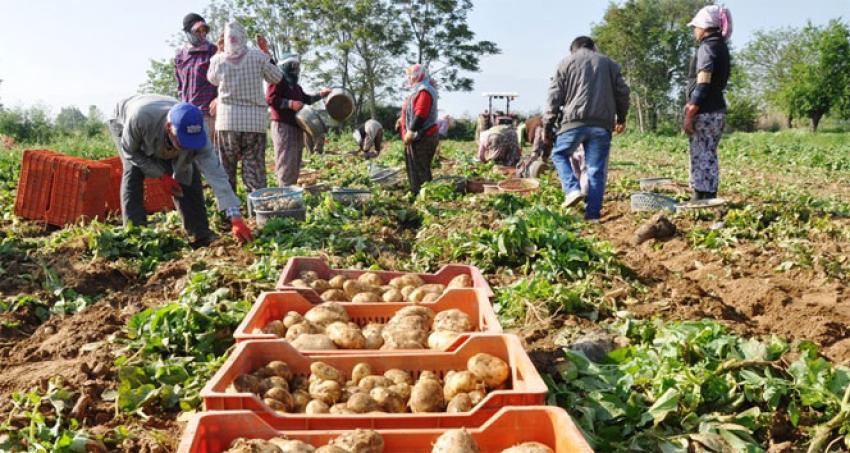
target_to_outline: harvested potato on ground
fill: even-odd
[[[320,297],[324,301],[329,302],[333,301],[337,302],[342,301],[347,301],[349,300],[344,291],[340,289],[329,289],[323,292],[322,292]]]
[[[355,295],[351,300],[352,302],[357,303],[383,302],[382,296],[379,293],[375,292],[362,292]]]
[[[284,337],[286,340],[291,342],[300,336],[306,334],[316,334],[320,333],[319,328],[313,324],[307,321],[305,321],[294,325],[286,331],[286,335]]]
[[[352,381],[356,386],[360,381],[360,380],[374,373],[371,365],[364,362],[362,362],[355,365],[352,370]]]
[[[330,285],[327,280],[317,279],[309,283],[310,287],[320,294],[330,289],[331,289]]]
[[[481,402],[484,398],[486,394],[484,390],[477,390],[473,391],[468,393],[472,404],[474,406]]]
[[[260,390],[264,393],[269,390],[273,388],[281,388],[289,392],[289,384],[287,380],[282,377],[278,376],[272,376],[262,379],[260,386]]]
[[[345,282],[343,286],[343,290],[347,296],[351,299],[357,294],[364,292],[378,292],[374,286],[355,280],[350,280]]]
[[[537,442],[526,442],[504,450],[500,453],[554,453],[554,450],[544,444]]]
[[[264,395],[264,399],[274,399],[284,404],[285,411],[289,412],[293,409],[295,405],[293,396],[286,390],[276,387],[267,391]]]
[[[311,363],[310,367],[311,375],[312,375],[321,380],[328,380],[335,381],[341,384],[345,382],[344,374],[336,368],[321,361],[316,361]]]
[[[399,395],[385,387],[376,387],[371,390],[369,394],[381,411],[393,413],[402,413],[406,411],[406,407],[405,400]]]
[[[402,295],[406,301],[409,300],[410,295],[416,288],[412,286],[405,286],[400,289],[400,291]]]
[[[366,341],[365,348],[375,350],[380,348],[384,342],[382,335],[384,325],[376,323],[369,323],[362,329],[362,333]]]
[[[473,405],[470,397],[468,393],[459,393],[452,398],[449,402],[447,406],[447,412],[450,413],[466,412],[472,409]]]
[[[446,376],[443,394],[444,398],[448,401],[458,394],[465,393],[481,389],[484,385],[482,381],[477,378],[474,374],[468,371],[462,371],[450,373]]]
[[[305,281],[302,279],[296,279],[291,281],[290,281],[288,285],[292,287],[299,288],[310,288],[309,284]]]
[[[436,293],[426,293],[420,302],[424,304],[437,302],[441,295]]]
[[[342,393],[342,389],[339,382],[331,380],[319,380],[311,383],[309,387],[309,394],[313,399],[322,401],[329,405],[336,403],[341,400]]]
[[[485,353],[478,353],[469,359],[467,363],[468,370],[485,383],[488,388],[492,389],[501,387],[507,380],[510,374],[510,369],[507,363],[501,359],[492,355]]]
[[[339,321],[347,322],[351,319],[343,306],[335,302],[326,302],[312,308],[304,314],[304,318],[308,321],[320,327],[324,327],[334,322]]]
[[[243,393],[247,392],[252,393],[258,393],[261,388],[261,379],[249,374],[244,374],[237,376],[227,389],[226,392],[237,393]]]
[[[308,392],[304,390],[297,390],[292,393],[294,403],[293,412],[304,412],[306,405],[312,400]]]
[[[319,278],[319,276],[317,272],[307,270],[309,271],[303,271],[299,273],[299,275],[300,279],[308,283],[313,281]]]
[[[435,315],[433,325],[433,330],[438,330],[456,332],[468,332],[473,330],[473,324],[471,318],[464,312],[458,309],[450,309],[439,312]]]
[[[328,413],[330,408],[328,404],[321,400],[314,399],[308,402],[305,408],[306,414],[323,414]]]
[[[335,322],[328,325],[325,331],[327,335],[336,346],[342,349],[364,349],[366,345],[366,339],[357,325],[353,323],[339,322]]]
[[[433,331],[428,338],[428,345],[429,349],[440,351],[445,351],[456,341],[460,334],[456,332],[446,331]]]
[[[250,440],[242,438],[232,441],[230,448],[225,453],[281,453],[281,450],[275,445],[266,440],[258,439],[252,439]]]
[[[420,379],[413,387],[408,405],[409,405],[413,413],[440,412],[445,409],[445,400],[443,396],[443,389],[438,381],[431,379]]]
[[[366,413],[378,409],[377,404],[368,393],[355,393],[351,395],[346,404],[350,410],[356,413]]]
[[[261,329],[263,333],[267,334],[271,334],[280,337],[284,337],[286,333],[287,329],[284,322],[279,320],[274,320],[269,322],[266,326]]]
[[[432,453],[479,453],[480,449],[471,434],[464,429],[453,429],[447,431],[438,437],[431,450]]]
[[[333,350],[337,349],[337,345],[325,334],[303,334],[298,336],[295,340],[291,341],[291,345],[297,349],[302,350]]]
[[[359,429],[347,432],[339,436],[329,444],[341,448],[351,453],[383,453],[384,447],[384,439],[375,431]]]
[[[293,326],[293,325],[301,323],[305,321],[303,315],[297,312],[293,311],[289,311],[284,317],[282,321],[284,325],[287,329]]]
[[[406,371],[399,369],[391,369],[384,372],[384,377],[390,380],[395,384],[408,384],[412,385],[413,381],[412,376]]]
[[[277,446],[282,453],[315,453],[315,448],[311,445],[299,440],[293,440],[281,438],[273,438],[268,441]]]
[[[269,408],[276,412],[283,413],[287,413],[288,409],[285,403],[282,402],[275,399],[269,398],[264,398],[263,401]]]
[[[333,277],[328,281],[328,282],[331,288],[336,289],[343,289],[344,283],[349,279],[343,275],[337,275]]]
[[[400,290],[393,288],[391,288],[384,292],[382,296],[382,300],[389,303],[396,302],[404,302],[404,296]]]
[[[404,401],[409,401],[412,391],[412,384],[404,384],[395,384],[387,387],[390,391],[398,395]]]
[[[461,274],[453,278],[452,278],[446,288],[468,288],[473,287],[473,282],[471,276],[467,274]]]
[[[370,375],[363,378],[358,382],[358,387],[367,391],[371,391],[373,388],[380,387],[388,387],[394,384],[393,382],[387,378],[383,376],[374,375]]]
[[[375,287],[379,287],[384,285],[383,279],[378,274],[369,272],[370,273],[365,273],[359,276],[357,280],[362,283]]]

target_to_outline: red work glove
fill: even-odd
[[[173,196],[179,198],[183,198],[183,192],[182,187],[170,174],[166,174],[159,178],[161,185],[162,189],[166,196]]]
[[[303,102],[299,101],[290,100],[289,103],[289,108],[297,112],[301,110],[304,106]]]
[[[270,55],[270,53],[267,40],[266,39],[262,34],[257,34],[256,37],[256,41],[258,46],[261,51],[267,55]]]
[[[235,239],[241,243],[249,242],[253,240],[253,236],[251,231],[241,218],[232,218],[231,221],[232,233]]]
[[[695,117],[699,111],[699,107],[694,104],[687,104],[685,107],[683,128],[685,133],[688,135],[692,135],[694,132],[694,125],[693,125]]]

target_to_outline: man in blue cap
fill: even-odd
[[[136,95],[119,102],[109,123],[109,129],[117,146],[123,165],[121,188],[122,215],[124,224],[146,225],[146,214],[144,208],[144,178],[158,178],[164,191],[172,196],[183,219],[184,227],[191,237],[193,247],[206,246],[216,238],[209,226],[200,177],[202,173],[216,196],[219,209],[225,211],[231,221],[232,231],[238,241],[244,242],[252,240],[251,232],[241,218],[240,204],[217,157],[213,152],[203,125],[203,113],[195,106],[170,97],[151,95]]]

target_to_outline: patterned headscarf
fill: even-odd
[[[247,46],[248,40],[243,26],[239,23],[234,21],[227,24],[224,33],[224,51],[227,61],[233,63],[238,64],[247,52],[248,48]]]
[[[436,87],[436,83],[430,76],[427,69],[424,65],[418,64],[414,64],[406,69],[405,71],[408,77],[416,83],[422,83],[424,82]]]
[[[725,40],[730,40],[733,30],[732,18],[729,10],[723,6],[717,5],[713,5],[702,8],[688,25],[693,27],[697,27],[705,29],[712,28],[716,28],[720,29],[722,35]]]

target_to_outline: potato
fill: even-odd
[[[441,294],[446,290],[446,286],[442,284],[424,284],[417,287],[427,293]]]
[[[407,286],[411,286],[415,288],[424,285],[424,281],[416,274],[406,274],[401,276],[394,278],[390,280],[389,285],[395,288],[399,289],[403,288]]]
[[[397,326],[390,328],[385,328],[381,333],[385,343],[381,346],[381,350],[408,349],[426,349],[427,345],[427,330],[420,328],[406,328]]]
[[[242,374],[237,376],[228,388],[226,392],[239,393],[259,393],[261,386],[261,380],[253,375],[247,374]]]
[[[364,292],[378,292],[374,286],[355,280],[349,280],[344,283],[343,288],[344,293],[345,292],[346,296],[352,299],[356,294]]]
[[[330,445],[326,445],[328,446],[322,446],[315,450],[315,453],[349,453],[348,451],[338,447]]]
[[[417,303],[421,303],[425,296],[429,293],[419,288],[416,288],[407,295],[406,299],[408,302]]]
[[[342,349],[364,349],[366,345],[366,339],[357,325],[353,323],[335,322],[327,326],[325,331],[327,335],[336,346]]]
[[[445,406],[445,400],[443,396],[443,392],[439,382],[431,379],[420,379],[412,388],[410,399],[408,403],[413,413],[440,412],[444,410]]]
[[[471,276],[467,274],[461,274],[453,278],[452,278],[446,288],[469,288],[473,287],[473,282]]]
[[[297,312],[293,311],[289,311],[284,317],[282,321],[284,325],[287,329],[293,326],[293,325],[301,323],[305,321],[303,315]]]
[[[310,287],[320,294],[330,289],[331,289],[329,284],[327,280],[321,279],[317,279],[309,283]]]
[[[385,387],[376,387],[371,390],[369,394],[372,399],[380,409],[385,412],[396,413],[402,413],[406,411],[406,407],[405,400],[399,395]]]
[[[310,288],[309,284],[305,281],[302,279],[294,279],[288,283],[288,286],[298,288]]]
[[[343,275],[336,275],[330,279],[328,283],[329,283],[330,288],[335,289],[343,289],[344,284],[348,279]]]
[[[351,411],[357,413],[365,413],[373,411],[377,409],[377,403],[371,398],[370,394],[364,393],[355,393],[351,395],[346,404]]]
[[[412,391],[412,385],[404,383],[402,384],[395,384],[387,387],[388,390],[396,394],[404,401],[409,401]]]
[[[329,408],[328,404],[321,400],[314,399],[314,400],[309,401],[305,408],[305,414],[324,414],[329,412]]]
[[[287,329],[284,322],[279,320],[274,320],[269,322],[266,326],[262,328],[262,332],[266,334],[272,334],[278,337],[284,337]]]
[[[366,391],[370,391],[374,388],[379,387],[388,387],[394,383],[384,376],[371,375],[363,378],[358,382],[358,387]]]
[[[336,368],[321,361],[314,361],[310,366],[311,374],[322,380],[328,380],[335,381],[341,384],[345,382],[344,376],[342,372]]]
[[[346,322],[350,321],[350,317],[343,306],[335,302],[326,302],[312,308],[306,312],[304,316],[306,320],[318,326],[323,327],[338,321]],[[309,332],[312,333],[319,333],[317,332]]]
[[[342,398],[342,389],[338,381],[330,380],[320,380],[311,383],[309,387],[309,394],[313,399],[322,401],[329,405],[336,403]]]
[[[452,398],[449,402],[447,406],[447,412],[450,413],[466,412],[472,409],[473,405],[470,397],[468,393],[459,393]]]
[[[319,328],[313,324],[307,321],[294,325],[286,331],[285,339],[290,342],[294,341],[298,337],[305,334],[316,334],[320,333]]]
[[[485,353],[478,353],[470,358],[467,363],[468,370],[485,383],[488,388],[492,389],[501,387],[507,380],[510,374],[510,369],[507,363],[501,359],[492,355]]]
[[[290,411],[294,408],[295,404],[293,396],[287,391],[278,387],[276,387],[269,390],[263,395],[265,399],[274,399],[284,404],[286,413]]]
[[[435,315],[433,325],[433,330],[438,330],[456,332],[469,332],[473,330],[473,324],[470,316],[458,309],[449,309],[440,312]]]
[[[351,453],[383,453],[384,449],[384,442],[382,437],[376,431],[368,430],[359,429],[346,432],[331,441],[330,445],[341,448]]]
[[[483,382],[477,378],[474,374],[468,371],[461,371],[459,372],[450,373],[446,376],[443,394],[444,397],[447,401],[452,399],[456,395],[460,393],[466,393],[483,388]]]
[[[504,450],[500,453],[554,453],[553,449],[541,443],[537,442],[526,442],[515,446]]]
[[[427,327],[430,328],[435,317],[434,311],[429,308],[421,306],[406,306],[395,313],[388,323],[391,324],[395,321],[397,322],[405,318],[412,317],[422,318],[425,322]]]
[[[366,341],[365,349],[371,349],[375,350],[380,348],[384,342],[382,335],[384,325],[377,323],[369,323],[362,329],[362,333]]]
[[[379,287],[384,285],[383,279],[378,274],[369,272],[360,275],[357,280],[362,283],[375,287]]]
[[[352,382],[356,385],[364,378],[370,375],[374,374],[373,368],[369,363],[362,362],[355,365],[352,370]]]
[[[273,388],[281,388],[284,390],[289,391],[289,385],[287,380],[282,377],[278,376],[273,376],[262,379],[260,386],[260,391],[263,393]]]
[[[333,350],[338,349],[336,345],[326,334],[301,334],[296,339],[291,342],[291,345],[297,349],[302,350]]]
[[[486,395],[485,391],[479,389],[468,393],[469,396],[472,404],[474,406],[481,402],[484,398]]]
[[[434,331],[429,336],[427,341],[429,349],[440,351],[445,351],[455,342],[460,335],[459,333],[447,331]]]
[[[232,441],[230,448],[224,453],[281,453],[280,448],[268,441],[260,439],[249,439],[239,438]]]
[[[281,453],[314,453],[315,449],[313,446],[305,442],[298,440],[293,440],[281,438],[273,438],[268,441],[280,449]]]
[[[383,302],[382,297],[379,293],[370,291],[368,292],[362,292],[355,295],[351,300],[352,302],[357,303]]]
[[[409,298],[411,293],[417,289],[413,286],[405,286],[400,289],[400,291],[405,301],[409,301],[410,299]]]
[[[263,401],[269,408],[276,412],[283,413],[287,413],[288,409],[285,403],[282,402],[275,399],[269,398],[264,398]]]
[[[322,292],[320,296],[322,300],[327,302],[336,301],[336,302],[343,301],[347,301],[350,299],[346,295],[344,291],[340,289],[329,289],[323,292]]]
[[[320,278],[317,272],[307,270],[309,271],[303,271],[299,273],[299,275],[300,279],[308,283],[316,280]]]
[[[406,371],[399,369],[390,369],[385,372],[384,376],[395,384],[413,384],[413,380],[410,374]]]
[[[382,300],[389,303],[396,302],[404,302],[404,297],[400,290],[393,288],[391,288],[384,292],[382,296]]]
[[[329,412],[331,414],[353,414],[353,410],[352,412],[348,407],[346,403],[337,403],[330,407]]]
[[[441,382],[441,380],[437,374],[432,371],[428,370],[425,370],[420,373],[418,380],[422,380],[427,379],[435,380],[439,382]]]
[[[309,384],[308,378],[304,376],[295,376],[289,381],[290,387],[290,391],[294,391],[301,390],[307,391]]]
[[[343,390],[341,401],[347,401],[354,395],[360,393],[368,393],[368,391],[363,389],[356,385],[347,385]]]
[[[312,400],[308,392],[304,390],[297,390],[291,393],[293,398],[294,405],[293,412],[304,412],[306,405]]]
[[[392,289],[397,289],[387,284],[386,284],[379,286],[379,291],[382,295],[383,294]]]
[[[432,453],[479,453],[480,450],[472,435],[468,433],[465,429],[453,429],[447,431],[438,437],[431,450]]]
[[[420,303],[426,304],[429,303],[433,303],[437,301],[440,297],[442,295],[435,293],[426,293],[422,299],[421,299]]]

